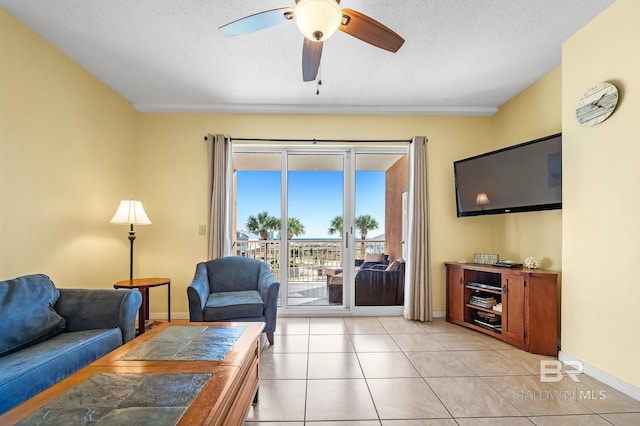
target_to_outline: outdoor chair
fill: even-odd
[[[277,307],[280,283],[273,277],[268,264],[260,260],[239,256],[228,256],[197,264],[194,278],[187,289],[190,319],[191,322],[199,322],[252,321],[265,323],[264,331],[270,344],[274,345],[274,334],[276,326]]]

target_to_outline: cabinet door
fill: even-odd
[[[464,308],[465,304],[464,295],[464,290],[465,286],[464,279],[464,270],[461,268],[447,266],[447,289],[446,300],[446,320],[453,323],[462,323],[464,320]]]
[[[525,283],[523,275],[513,274],[502,274],[502,286],[503,290],[502,301],[503,312],[502,321],[502,332],[504,340],[516,346],[524,349],[525,341]]]
[[[527,309],[528,315],[528,341],[529,351],[533,353],[553,356],[557,356],[558,350],[558,298],[557,275],[553,274],[530,274],[527,287],[528,297]]]

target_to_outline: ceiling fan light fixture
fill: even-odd
[[[303,35],[308,39],[314,41],[323,41],[330,37],[338,28],[342,19],[342,11],[336,0],[300,0],[295,7],[294,12],[294,17],[298,28]]]

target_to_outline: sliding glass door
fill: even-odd
[[[281,218],[282,192],[282,152],[234,152],[234,220],[234,239],[232,249],[232,255],[251,257],[262,260],[270,264],[271,270],[275,277],[280,277],[281,261],[281,254],[279,237]]]
[[[382,271],[394,260],[402,258],[402,192],[406,190],[406,149],[361,149],[337,147],[321,149],[278,147],[266,148],[234,147],[234,160],[236,201],[235,216],[236,238],[234,254],[258,258],[269,263],[274,274],[281,282],[280,314],[304,315],[352,313],[375,314],[397,314],[402,312],[403,282]],[[394,297],[384,293],[388,283],[395,283]]]
[[[407,191],[408,183],[407,157],[405,153],[383,152],[355,152],[355,234],[354,305],[356,309],[397,309],[404,305],[404,275],[405,269],[403,254],[402,193]]]
[[[345,303],[344,293],[345,275],[344,266],[345,254],[344,209],[345,187],[345,161],[347,157],[345,153],[332,153],[312,154],[301,152],[294,152],[287,155],[287,186],[286,190],[287,240],[286,252],[289,264],[287,306],[313,308],[323,307],[342,308]]]

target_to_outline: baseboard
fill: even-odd
[[[332,313],[315,314],[315,316],[333,316],[331,317],[340,316],[366,316],[370,315],[377,316],[401,316],[402,312],[396,309],[397,310],[392,310],[373,313],[367,313],[365,309],[355,314],[349,313],[344,313],[340,314]],[[189,320],[189,312],[172,312],[171,316],[172,319]],[[167,313],[161,312],[150,314],[150,319],[157,320],[167,320]],[[280,313],[280,311],[278,316],[286,317],[289,316],[293,317],[304,316],[301,312],[294,312]],[[433,311],[433,318],[444,318],[446,315],[446,311]],[[305,312],[305,314],[310,314],[309,312]]]
[[[625,394],[630,397],[640,401],[640,388],[597,368],[586,363],[564,352],[560,351],[557,358],[561,361],[578,361],[583,363],[583,372],[593,378]]]
[[[432,314],[432,318],[445,318],[446,316],[446,311],[433,311]],[[408,310],[405,309],[404,314],[405,317],[409,316],[408,315]]]

